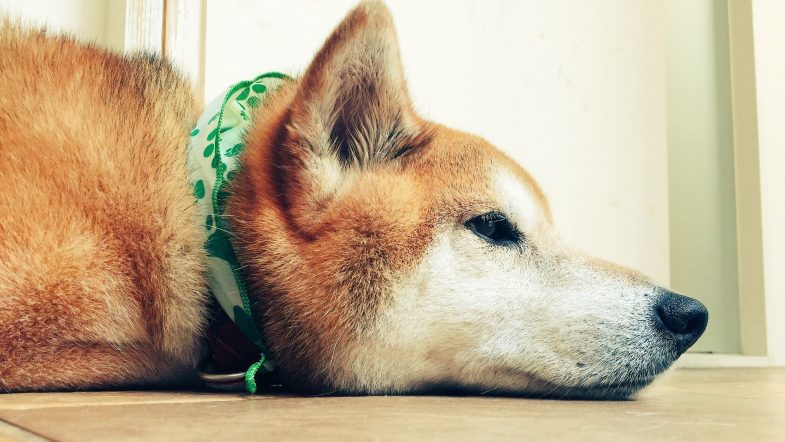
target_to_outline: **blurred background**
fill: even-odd
[[[775,0],[455,0],[388,0],[398,28],[403,60],[416,107],[428,118],[481,135],[511,155],[534,175],[549,196],[557,223],[567,240],[586,252],[636,268],[664,284],[703,301],[712,313],[708,329],[684,363],[701,366],[750,366],[785,365],[785,57],[785,1]],[[191,76],[199,95],[209,102],[231,84],[267,71],[301,72],[337,22],[353,5],[355,0],[0,0],[0,11],[117,51],[148,50],[166,54]]]

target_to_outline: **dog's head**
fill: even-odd
[[[242,171],[229,204],[243,266],[268,343],[289,384],[308,390],[374,393],[412,392],[440,388],[581,397],[626,397],[648,384],[701,335],[708,317],[701,303],[666,291],[636,272],[574,252],[559,241],[544,194],[528,173],[485,140],[423,120],[412,109],[401,66],[394,28],[389,12],[380,3],[363,3],[350,13],[324,45],[301,79],[284,87],[258,115],[247,137]]]

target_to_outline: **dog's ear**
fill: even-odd
[[[366,167],[403,156],[419,145],[427,138],[423,122],[413,111],[402,68],[394,25],[389,10],[380,2],[367,0],[352,10],[324,44],[303,76],[290,108],[289,139],[304,154],[315,156],[304,163],[327,161],[343,169]]]

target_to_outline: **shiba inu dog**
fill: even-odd
[[[382,3],[364,2],[354,9],[330,36],[300,79],[287,79],[254,114],[222,214],[241,268],[253,315],[285,384],[297,390],[367,394],[425,392],[443,388],[566,397],[627,398],[648,384],[699,338],[709,317],[701,303],[662,288],[636,272],[575,252],[563,244],[554,228],[545,194],[526,171],[482,138],[424,120],[411,108],[391,16]],[[198,216],[184,151],[199,113],[188,82],[166,62],[151,56],[122,56],[5,22],[0,29],[0,391],[66,390],[191,384],[202,353],[206,324],[210,319],[203,220]]]

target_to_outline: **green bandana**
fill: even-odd
[[[268,93],[278,88],[288,77],[279,73],[272,72],[261,75],[250,81],[244,81],[231,86],[225,93],[208,104],[190,135],[187,152],[189,169],[199,214],[207,233],[205,245],[208,266],[207,281],[211,291],[227,315],[238,327],[250,342],[259,348],[261,355],[260,361],[252,365],[246,373],[247,390],[253,394],[256,389],[254,378],[257,370],[262,368],[270,373],[274,368],[272,361],[266,360],[264,343],[254,321],[250,303],[237,258],[229,239],[232,234],[224,214],[228,186],[239,167],[238,156],[244,148],[244,136],[250,124],[253,109],[262,105]]]

